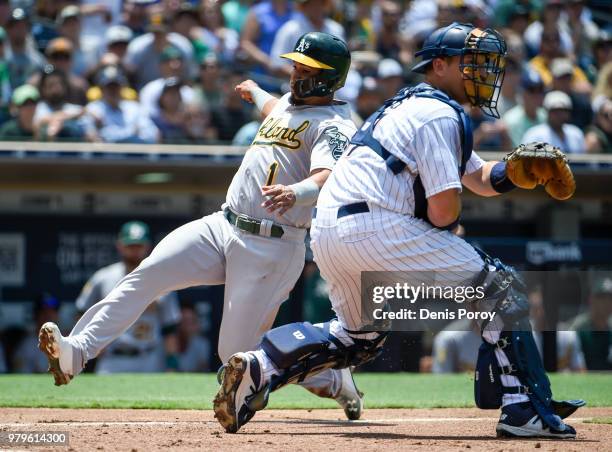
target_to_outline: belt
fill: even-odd
[[[281,238],[284,233],[284,229],[270,220],[261,220],[242,214],[238,214],[230,209],[229,207],[226,207],[223,212],[224,215],[230,224],[234,225],[239,229],[253,234],[277,238]]]
[[[337,219],[347,216],[362,213],[366,213],[370,211],[368,205],[365,201],[350,204],[339,207],[337,211]],[[314,213],[315,218],[317,210],[315,207]]]
[[[370,211],[368,204],[364,201],[359,202],[342,206],[338,209],[337,214],[337,218],[341,218],[347,216],[362,213],[366,213]]]

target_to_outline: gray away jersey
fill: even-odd
[[[236,211],[253,217],[272,220],[278,223],[304,228],[310,226],[312,206],[294,206],[281,216],[268,213],[260,204],[265,200],[260,189],[268,180],[272,184],[292,185],[309,177],[311,171],[317,169],[332,169],[336,161],[343,153],[356,129],[351,119],[350,109],[347,103],[334,101],[332,105],[323,106],[291,105],[289,101],[290,94],[285,94],[262,123],[254,140],[246,154],[240,167],[234,177],[227,193],[227,204]]]

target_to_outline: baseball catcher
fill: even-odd
[[[265,334],[258,350],[233,355],[227,362],[225,375],[214,403],[215,415],[227,432],[235,432],[266,404],[268,393],[289,382],[298,381],[323,369],[356,366],[376,357],[385,341],[387,332],[373,328],[362,305],[362,272],[427,272],[443,286],[482,288],[483,296],[477,307],[493,315],[478,321],[482,339],[476,366],[475,398],[478,408],[502,410],[496,429],[497,434],[524,437],[574,438],[577,432],[562,420],[584,404],[582,400],[561,402],[553,400],[551,386],[534,341],[528,316],[529,307],[524,283],[514,269],[480,251],[453,233],[460,220],[462,187],[482,197],[498,196],[518,187],[531,189],[540,184],[555,199],[568,199],[575,190],[573,176],[562,152],[544,143],[527,144],[516,149],[503,161],[484,161],[473,150],[471,121],[461,105],[468,103],[497,118],[497,103],[504,76],[506,45],[502,36],[493,29],[481,29],[469,24],[454,23],[434,31],[415,55],[421,59],[412,69],[425,75],[425,82],[399,91],[363,123],[321,190],[311,229],[311,248],[322,275],[328,283],[330,299],[337,318],[323,324],[296,323],[273,329]]]

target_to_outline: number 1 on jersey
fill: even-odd
[[[277,161],[275,161],[270,164],[265,184],[265,186],[269,186],[274,184],[278,168],[279,165]]]

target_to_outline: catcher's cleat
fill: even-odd
[[[502,408],[502,413],[496,428],[497,437],[542,437],[549,438],[570,439],[575,438],[576,432],[574,428],[564,423],[564,430],[557,430],[545,424],[532,406],[530,402],[525,402],[508,405]]]
[[[341,373],[342,379],[340,391],[338,395],[335,399],[344,410],[346,417],[350,420],[358,420],[361,416],[363,405],[363,394],[356,386],[350,368],[345,368],[340,371]]]
[[[38,347],[47,357],[49,365],[48,372],[52,373],[54,377],[56,386],[64,385],[69,383],[74,376],[62,369],[71,369],[73,348],[62,335],[56,324],[52,322],[47,322],[40,327],[39,336],[39,342]]]
[[[261,397],[262,391],[258,392],[261,381],[261,374],[259,364],[255,357],[247,353],[236,353],[230,357],[222,373],[222,379],[221,386],[213,402],[215,417],[228,433],[236,433],[240,427],[247,423],[254,415],[257,410],[264,408],[267,403],[267,396],[263,402]]]

